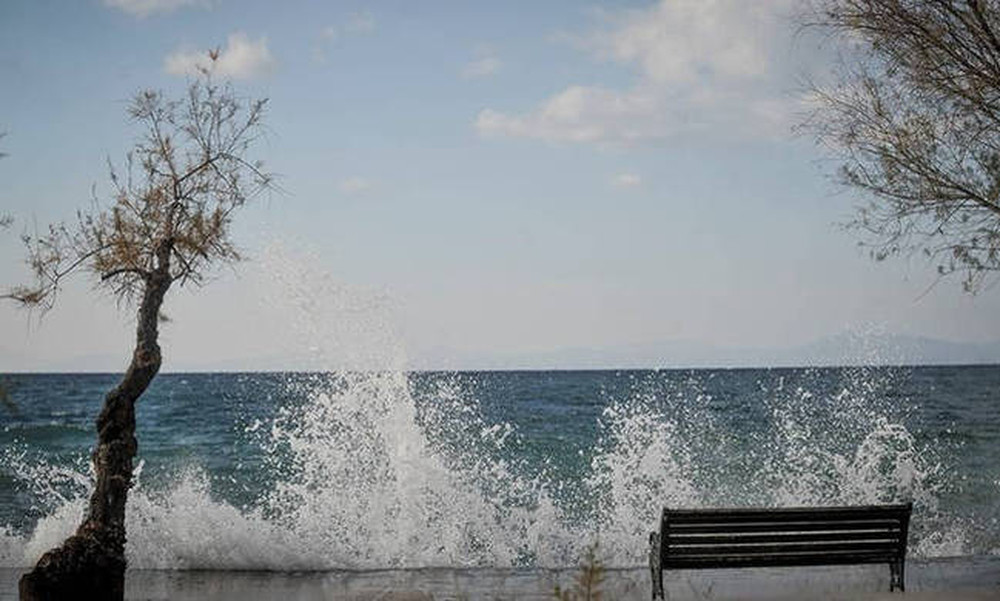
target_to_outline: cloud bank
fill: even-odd
[[[664,139],[681,132],[712,127],[729,131],[770,135],[786,132],[796,101],[782,93],[782,78],[788,74],[782,58],[788,52],[790,24],[785,17],[791,1],[749,2],[744,0],[662,0],[651,8],[611,13],[597,13],[603,27],[586,35],[563,36],[571,43],[597,59],[623,65],[636,73],[633,86],[623,89],[581,84],[571,85],[545,99],[528,112],[514,113],[486,107],[476,116],[475,127],[481,135],[533,138],[556,142],[635,145]]]

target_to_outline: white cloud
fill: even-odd
[[[493,56],[488,56],[472,61],[464,66],[462,70],[462,76],[466,78],[473,78],[486,77],[494,74],[502,67],[502,61]]]
[[[768,41],[772,37],[774,22],[769,22],[776,9],[785,1],[751,2],[744,0],[661,0],[660,4],[645,10],[628,11],[609,20],[618,27],[608,31],[597,32],[582,41],[582,45],[589,47],[601,55],[625,63],[636,63],[649,80],[670,84],[689,83],[712,78],[752,79],[764,75],[768,68]]]
[[[635,188],[642,185],[642,179],[640,175],[630,172],[625,172],[615,176],[612,180],[613,185],[620,188]]]
[[[118,9],[131,15],[140,18],[144,18],[152,14],[169,12],[185,6],[204,5],[208,3],[203,0],[104,0],[105,6]]]
[[[275,62],[268,48],[266,38],[262,37],[254,41],[241,31],[229,35],[226,47],[220,50],[212,71],[216,75],[237,79],[247,79],[267,74],[273,70]],[[194,75],[213,66],[208,51],[192,51],[178,50],[167,57],[164,64],[165,72],[174,75]]]
[[[475,124],[480,134],[536,138],[555,141],[578,142],[611,142],[628,144],[645,138],[651,131],[661,129],[650,125],[662,119],[657,112],[660,104],[658,98],[638,90],[629,91],[624,93],[597,87],[572,86],[543,102],[535,111],[523,116],[510,116],[487,108],[479,113]]]
[[[364,178],[355,176],[341,180],[338,184],[338,188],[342,193],[350,195],[363,193],[368,191],[373,187],[373,183],[371,181]]]
[[[616,89],[591,85],[572,85],[548,98],[526,113],[507,113],[488,107],[478,114],[474,125],[482,135],[537,138],[549,141],[625,145],[654,142],[691,129],[719,128],[728,132],[767,134],[784,133],[794,100],[782,96],[783,85],[778,83],[784,72],[779,44],[790,39],[780,31],[791,27],[781,15],[791,1],[749,2],[745,0],[662,0],[653,7],[611,14],[600,13],[606,28],[587,35],[570,37],[574,44],[599,58],[631,67],[637,78],[630,88]]]

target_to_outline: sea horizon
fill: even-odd
[[[847,369],[852,368],[884,368],[891,369],[948,367],[963,368],[1000,367],[1000,361],[985,362],[927,363],[844,363],[789,365],[715,365],[651,367],[641,366],[574,367],[507,367],[417,368],[331,369],[221,369],[161,370],[157,375],[216,374],[307,374],[393,372],[439,374],[454,373],[499,372],[572,372],[659,371],[740,371],[773,370]],[[32,375],[120,375],[126,371],[104,370],[12,370],[0,372],[0,376],[17,374]]]

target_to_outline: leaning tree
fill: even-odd
[[[1000,2],[996,0],[812,0],[804,16],[806,26],[817,26],[842,42],[839,78],[813,89],[816,110],[807,124],[840,162],[840,181],[866,201],[851,224],[864,232],[876,260],[920,250],[937,263],[940,274],[962,273],[965,290],[975,291],[1000,270]]]
[[[65,278],[75,272],[86,271],[115,301],[138,309],[135,348],[122,380],[107,394],[96,422],[97,444],[92,455],[96,481],[83,521],[74,534],[58,547],[47,552],[19,582],[21,599],[123,599],[124,590],[126,527],[126,503],[137,447],[135,432],[135,404],[157,374],[162,358],[157,336],[164,296],[173,285],[202,284],[210,268],[241,259],[231,238],[230,225],[235,212],[272,184],[260,162],[247,159],[253,145],[261,136],[265,100],[245,101],[227,84],[216,83],[207,70],[187,86],[186,94],[175,100],[153,90],[136,94],[127,113],[143,130],[120,171],[111,168],[110,178],[114,195],[104,206],[97,202],[90,210],[78,212],[74,223],[50,226],[42,235],[24,235],[34,284],[13,289],[5,296],[31,308],[50,309]]]

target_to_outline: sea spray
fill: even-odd
[[[920,444],[904,423],[915,408],[905,399],[889,402],[904,375],[901,368],[869,367],[852,367],[840,370],[840,390],[826,395],[815,395],[817,372],[804,372],[801,383],[783,390],[781,386],[766,398],[774,428],[766,465],[760,476],[774,491],[771,503],[778,505],[851,505],[913,502],[915,511],[910,530],[918,543],[912,550],[918,554],[957,555],[966,552],[954,542],[965,536],[963,526],[939,510],[939,500],[944,492],[944,468],[935,446]],[[930,543],[931,537],[941,542]]]
[[[272,247],[265,256],[269,272],[276,275],[278,293],[269,295],[272,303],[285,305],[299,339],[325,361],[324,371],[304,386],[305,402],[281,410],[271,426],[269,440],[264,441],[273,471],[282,474],[263,503],[264,511],[300,537],[305,556],[313,557],[318,567],[363,568],[490,565],[511,566],[542,558],[539,549],[547,527],[559,523],[538,481],[513,472],[510,460],[500,452],[512,427],[505,424],[486,424],[476,418],[474,405],[459,400],[453,388],[441,384],[433,401],[418,409],[404,367],[406,358],[394,326],[392,304],[383,293],[346,285],[301,259],[292,259],[279,247]]]
[[[608,567],[643,565],[648,534],[656,525],[661,506],[815,505],[915,501],[912,550],[917,556],[988,551],[997,547],[995,535],[980,542],[971,535],[983,523],[942,512],[938,503],[950,480],[936,440],[921,440],[907,425],[915,405],[895,394],[908,376],[905,370],[862,368],[832,370],[587,372],[559,374],[407,374],[404,351],[393,331],[390,306],[380,294],[347,286],[298,262],[278,256],[264,262],[283,279],[270,297],[287,317],[289,336],[309,351],[316,373],[286,375],[262,397],[246,386],[236,404],[245,408],[227,427],[243,444],[227,479],[219,482],[216,456],[181,454],[155,464],[150,454],[129,497],[127,557],[134,568],[310,570],[489,566],[570,566],[596,540]],[[24,567],[74,530],[83,512],[91,480],[84,448],[72,459],[6,447],[1,469],[32,497],[38,518],[0,527],[0,563]],[[196,439],[203,400],[196,391],[160,402],[150,398],[138,407],[140,421],[153,409],[164,420],[163,403],[191,403],[191,409],[172,414],[183,422],[145,424],[172,432],[165,445]],[[484,383],[518,380],[546,389],[545,400],[492,393]],[[528,431],[541,420],[547,440],[538,447]],[[264,375],[243,375],[223,377],[223,389]],[[143,427],[140,423],[140,454],[147,453]]]
[[[528,460],[525,424],[498,418],[495,407],[485,407],[466,376],[391,372],[347,372],[288,377],[271,418],[252,412],[231,428],[257,446],[262,462],[241,472],[260,481],[261,492],[240,502],[224,493],[205,465],[190,463],[159,478],[147,460],[129,499],[127,553],[133,568],[303,570],[349,568],[366,569],[437,566],[572,566],[585,547],[596,540],[609,567],[642,565],[647,537],[663,505],[821,505],[914,500],[916,504],[911,552],[917,556],[976,552],[996,547],[989,538],[970,548],[980,524],[938,509],[941,484],[948,479],[931,447],[919,442],[892,412],[873,410],[844,381],[821,392],[815,374],[801,373],[759,395],[765,402],[722,401],[708,391],[719,385],[709,375],[639,372],[638,383],[592,391],[595,422],[558,421],[559,441],[579,440],[583,446],[547,446],[547,461]],[[0,536],[0,552],[6,565],[26,565],[74,529],[85,507],[89,476],[82,463],[67,468],[19,451],[6,454],[4,467],[35,500],[41,520]],[[586,460],[567,472],[567,452],[579,447]],[[559,375],[563,379],[594,377],[614,384],[625,375]],[[584,427],[594,429],[593,443],[579,438]],[[493,380],[513,377],[494,373]]]
[[[510,498],[531,485],[520,482],[501,461],[489,461],[483,454],[464,466],[464,458],[442,455],[419,425],[406,374],[395,372],[327,374],[327,385],[313,392],[310,402],[280,414],[272,430],[273,448],[288,450],[280,468],[287,473],[264,504],[283,526],[297,533],[305,554],[317,553],[318,567],[367,568],[432,566],[515,565],[529,550],[535,534],[532,509],[512,502]],[[480,438],[490,435],[481,429]]]
[[[262,313],[283,326],[279,331],[283,334],[271,342],[276,351],[296,361],[289,369],[301,372],[335,373],[349,371],[406,371],[407,356],[399,335],[397,305],[386,291],[368,286],[354,285],[337,278],[320,266],[321,260],[307,253],[294,254],[278,242],[266,248],[251,276]]]
[[[596,514],[590,520],[591,526],[583,532],[583,539],[594,538],[600,541],[601,553],[617,566],[641,564],[645,551],[641,543],[658,522],[662,507],[668,505],[676,507],[702,504],[697,490],[691,481],[693,464],[678,434],[676,423],[662,413],[646,399],[641,398],[613,404],[604,411],[601,419],[603,438],[591,462],[591,473],[588,479],[591,496],[596,499]]]

